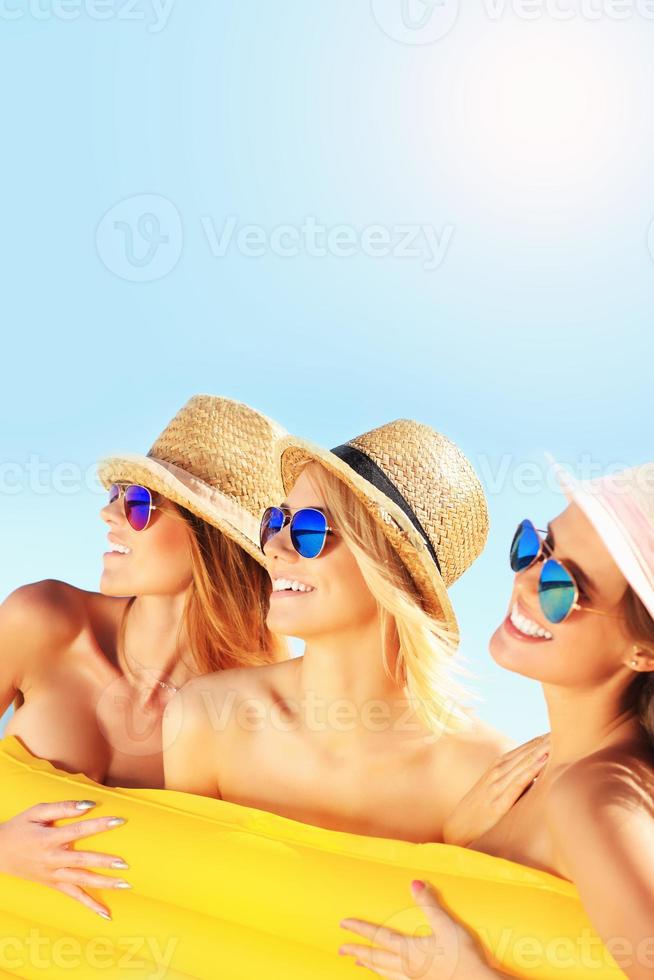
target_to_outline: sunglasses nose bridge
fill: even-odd
[[[292,544],[290,532],[290,520],[286,520],[282,528],[271,536],[266,543],[263,549],[266,555],[274,557],[275,552],[283,554],[286,562],[292,557],[295,559],[298,557]]]

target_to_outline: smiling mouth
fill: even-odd
[[[125,546],[109,542],[109,550],[104,553],[104,557],[113,556],[126,556],[131,554],[131,550]]]
[[[514,631],[522,638],[532,640],[548,641],[553,639],[553,634],[538,624],[521,613],[517,602],[514,602],[506,621],[510,624]]]
[[[272,593],[273,596],[286,595],[304,595],[315,591],[315,588],[297,580],[284,579],[279,578],[273,580],[272,585],[273,586]]]

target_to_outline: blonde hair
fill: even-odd
[[[623,602],[627,627],[630,638],[638,648],[654,656],[654,621],[646,608],[633,589],[629,586]],[[632,683],[631,690],[639,719],[649,738],[650,742],[654,745],[654,672],[646,672],[638,675]]]
[[[458,636],[447,630],[444,624],[426,612],[410,575],[378,524],[352,491],[339,479],[317,463],[306,463],[308,476],[327,502],[330,518],[352,553],[378,606],[383,660],[386,674],[403,688],[417,715],[428,728],[437,733],[460,730],[470,725],[470,718],[461,705],[468,692],[450,676],[454,673],[468,674],[465,670],[453,660],[458,644]]]

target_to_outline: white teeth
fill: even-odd
[[[273,580],[273,592],[289,591],[310,592],[314,591],[314,588],[296,580],[286,580],[281,578]]]
[[[511,609],[510,619],[513,625],[522,633],[528,636],[545,638],[549,640],[553,639],[553,635],[533,621],[527,618],[520,613],[516,602]]]
[[[115,552],[126,555],[131,553],[131,549],[124,546],[118,544],[110,543],[110,551]]]

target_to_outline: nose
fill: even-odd
[[[542,569],[542,561],[538,560],[528,568],[515,574],[515,588],[524,592],[535,596],[537,594],[540,577]]]
[[[298,560],[299,556],[293,547],[290,535],[290,527],[287,523],[283,528],[267,541],[263,549],[266,557],[274,560],[276,558],[283,559],[285,563]]]
[[[124,517],[121,500],[119,498],[111,502],[107,502],[101,509],[99,513],[102,520],[110,526],[114,526],[120,523],[122,517]]]

